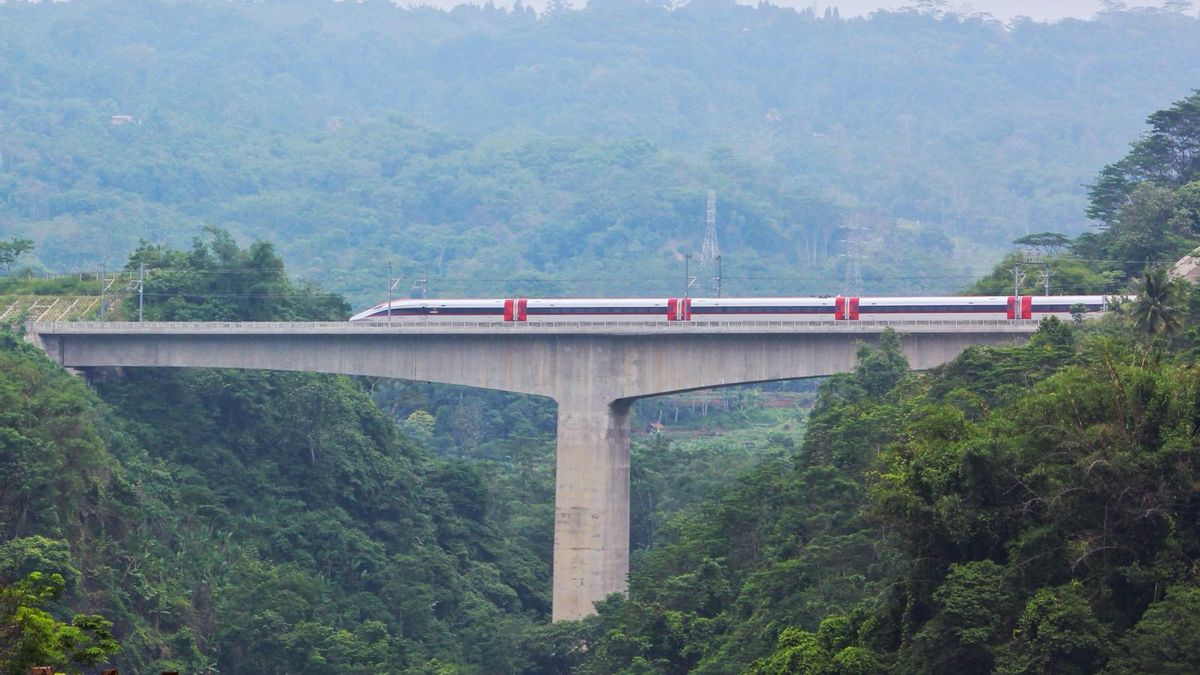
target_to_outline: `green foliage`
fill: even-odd
[[[1091,186],[1088,215],[1099,222],[1102,232],[1081,237],[1073,247],[1086,258],[1112,260],[1110,266],[1131,276],[1144,264],[1174,260],[1200,244],[1200,221],[1197,217],[1197,181],[1200,177],[1200,163],[1196,158],[1197,139],[1200,134],[1200,91],[1147,118],[1152,130],[1132,145],[1130,152],[1119,161],[1104,168],[1095,184]]]
[[[77,614],[68,622],[58,620],[42,607],[60,597],[66,583],[61,575],[32,572],[18,581],[0,584],[0,669],[8,673],[27,672],[32,666],[51,666],[64,669],[71,673],[82,673],[84,669],[105,663],[121,649],[110,633],[112,624],[98,615]]]
[[[436,418],[425,410],[417,410],[408,415],[405,422],[407,426],[412,428],[417,433],[428,435],[432,434],[436,425]]]
[[[1127,674],[1148,672],[1180,674],[1194,672],[1200,668],[1200,587],[1179,585],[1168,589],[1166,598],[1150,605],[1139,621],[1123,638],[1105,672]]]
[[[100,436],[89,422],[95,399],[80,380],[50,366],[34,349],[10,333],[0,332],[0,408],[0,472],[5,478],[0,487],[0,541],[39,535],[72,540],[82,535],[82,524],[93,515],[88,497],[115,488],[111,475],[112,462],[104,452]],[[6,559],[14,561],[15,569],[5,569],[6,574],[21,568],[13,543],[4,548]],[[49,549],[36,539],[24,539],[31,548]],[[58,565],[50,571],[64,571]]]
[[[908,662],[906,668],[912,672],[990,672],[993,668],[992,647],[1006,641],[1003,632],[1014,605],[1013,588],[1006,578],[1006,569],[990,560],[951,565],[944,580],[933,595],[937,611],[914,637],[913,645],[906,655]]]
[[[744,672],[754,675],[785,675],[791,673],[811,673],[815,675],[831,674],[835,672],[833,658],[829,651],[814,634],[797,628],[788,628],[781,633],[775,647],[775,651],[770,658],[757,661]]]
[[[1023,236],[1013,240],[1013,244],[1042,250],[1044,254],[1052,254],[1065,247],[1072,242],[1070,238],[1060,233],[1054,232],[1040,232]]]
[[[1200,164],[1197,159],[1196,140],[1200,135],[1200,90],[1189,97],[1174,103],[1171,107],[1154,113],[1147,120],[1152,130],[1134,143],[1128,155],[1120,161],[1105,168],[1096,183],[1090,189],[1089,217],[1108,224],[1116,221],[1120,210],[1143,183],[1171,187],[1183,185],[1200,177]]]
[[[1123,279],[1122,273],[1078,258],[1071,253],[1059,253],[1040,258],[1038,266],[1028,267],[1019,287],[1021,295],[1045,295],[1045,289],[1040,276],[1043,270],[1050,274],[1050,294],[1104,294],[1115,293],[1120,289]],[[1004,257],[987,275],[972,284],[964,293],[974,295],[1013,295],[1015,290],[1013,268],[1024,263],[1024,256],[1019,252],[1013,252]]]
[[[1117,294],[1129,279],[1149,273],[1142,268],[1169,265],[1200,245],[1200,163],[1196,162],[1200,122],[1200,91],[1149,117],[1151,131],[1137,140],[1124,158],[1104,168],[1091,188],[1088,215],[1096,221],[1100,231],[1081,235],[1071,242],[1061,235],[1046,232],[1028,235],[1012,242],[1039,251],[1035,266],[1020,253],[1011,253],[987,276],[970,287],[973,293],[1012,294],[1014,290],[1013,268],[1036,269],[1040,274],[1027,274],[1019,289],[1019,294],[1042,294],[1038,281],[1049,274],[1052,294]],[[1158,319],[1147,325],[1152,333],[1162,330],[1163,324]]]
[[[99,398],[15,336],[0,333],[0,459],[6,479],[0,489],[0,583],[35,570],[53,573],[68,590],[51,610],[55,617],[71,608],[102,609],[123,645],[122,670],[303,672],[520,671],[524,662],[515,647],[526,629],[549,615],[549,534],[553,518],[527,526],[541,535],[531,543],[504,512],[521,510],[519,500],[504,491],[505,510],[495,506],[506,483],[491,484],[479,466],[437,459],[378,409],[356,383],[346,378],[290,373],[137,370],[91,374]],[[240,249],[225,232],[216,230],[186,253],[159,246],[143,246],[130,266],[147,263],[156,291],[146,304],[155,319],[199,318],[209,310],[231,320],[334,319],[346,316],[345,302],[291,282],[268,244]],[[80,613],[74,630],[100,635],[107,626]],[[39,619],[38,640],[73,633]],[[427,436],[434,419],[414,418],[418,433]],[[77,639],[78,660],[100,653]]]
[[[81,575],[73,562],[71,552],[67,541],[35,535],[12,539],[0,543],[0,583],[12,583],[23,579],[36,572],[63,580],[64,587],[73,587]]]
[[[835,655],[833,661],[834,672],[840,675],[882,675],[887,672],[878,656],[868,649],[857,646],[848,646]]]
[[[11,265],[23,254],[33,249],[34,245],[34,241],[27,239],[16,238],[9,240],[0,240],[0,264],[4,265],[6,274],[11,275],[12,271]]]
[[[296,374],[139,372],[101,386],[105,399],[122,401],[132,446],[170,467],[179,478],[165,484],[144,460],[138,462],[140,479],[171,496],[162,526],[171,536],[162,540],[163,550],[183,549],[197,556],[212,539],[226,542],[186,568],[213,598],[204,605],[211,618],[189,626],[206,649],[191,658],[208,658],[227,667],[274,668],[281,664],[294,672],[372,672],[436,655],[446,662],[505,663],[510,643],[530,618],[548,613],[548,570],[527,551],[507,541],[489,520],[491,492],[477,469],[463,463],[435,464],[394,428],[347,379]],[[384,631],[368,630],[370,620],[381,623]],[[180,522],[170,513],[196,514]]]
[[[1170,334],[1178,331],[1182,326],[1183,303],[1187,294],[1187,282],[1171,277],[1169,268],[1161,266],[1147,267],[1140,278],[1135,280],[1133,287],[1135,297],[1123,306],[1122,310],[1136,328],[1150,335]]]
[[[34,276],[17,275],[0,278],[0,295],[44,295],[48,296],[67,295],[93,296],[98,295],[100,291],[98,275],[94,273],[89,274],[67,275],[48,278],[41,278]]]
[[[890,328],[880,335],[878,347],[873,348],[863,345],[859,347],[855,369],[857,384],[863,387],[867,396],[877,399],[889,392],[908,371],[908,364],[900,346],[900,336]]]
[[[310,285],[296,284],[287,278],[282,260],[269,242],[255,242],[247,249],[240,249],[229,232],[213,227],[208,227],[208,241],[197,238],[188,252],[143,242],[130,257],[126,269],[132,272],[144,265],[148,275],[143,293],[145,298],[144,319],[152,321],[235,320],[250,321],[343,320],[349,315],[349,307],[341,297],[319,292]]]
[[[1195,431],[1190,420],[1196,401],[1193,364],[1156,362],[1110,338],[1090,337],[1082,341],[1048,340],[1048,335],[1017,351],[1044,350],[1045,340],[1074,352],[1043,380],[996,400],[980,413],[973,402],[966,411],[978,420],[973,423],[945,403],[914,416],[903,444],[894,445],[883,455],[890,465],[874,488],[878,517],[899,535],[911,563],[893,609],[882,608],[913,640],[899,652],[906,669],[991,669],[1007,672],[1093,672],[1104,664],[1110,632],[1123,629],[1137,619],[1160,584],[1176,579],[1197,546],[1197,532],[1175,530],[1185,520],[1194,494],[1194,468],[1187,458]],[[966,356],[942,371],[952,376]],[[929,393],[958,391],[936,384]]]
[[[1095,673],[1105,661],[1108,649],[1105,632],[1083,595],[1081,583],[1075,581],[1068,585],[1041,589],[1030,599],[1013,633],[1014,640],[1003,652],[998,660],[996,672],[1008,675],[1038,673]]]

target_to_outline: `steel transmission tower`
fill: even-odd
[[[716,229],[716,194],[715,190],[709,190],[707,196],[705,233],[700,258],[701,268],[707,271],[715,263],[717,268],[712,278],[713,288],[719,298],[721,295],[721,258]]]
[[[846,232],[846,238],[841,241],[845,248],[843,255],[846,259],[843,282],[845,293],[864,293],[863,265],[867,257],[867,247],[871,242],[869,238],[869,228],[862,224],[862,220],[858,217],[854,217],[849,225],[843,225],[842,229]]]
[[[700,259],[701,265],[706,265],[715,261],[720,257],[720,253],[716,230],[716,192],[712,190],[707,192],[706,226]]]

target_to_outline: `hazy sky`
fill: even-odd
[[[947,0],[946,8],[961,13],[987,12],[1001,20],[1007,20],[1017,16],[1028,16],[1041,21],[1051,21],[1067,17],[1088,19],[1103,8],[1103,0]],[[799,8],[812,7],[822,14],[826,7],[836,6],[842,16],[865,15],[880,9],[896,9],[917,4],[916,0],[768,0],[774,4]],[[403,4],[426,4],[448,8],[460,4],[483,4],[488,0],[393,0]],[[1130,7],[1161,6],[1162,0],[1122,0]],[[523,4],[540,9],[545,6],[547,0],[523,0]],[[493,4],[510,7],[514,0],[492,0]],[[586,0],[569,0],[572,6],[579,7],[586,4]],[[757,4],[758,0],[736,0],[744,4]],[[1191,10],[1189,14],[1195,15],[1196,10]],[[1200,0],[1195,3],[1200,7]]]
[[[1066,17],[1089,18],[1102,8],[1100,0],[949,0],[947,6],[959,10],[969,7],[971,11],[990,13],[999,19],[1008,19],[1015,16],[1025,15],[1038,20],[1053,20]],[[855,15],[866,14],[879,9],[893,9],[917,4],[912,1],[864,0],[824,0],[815,4],[823,11],[825,6],[837,6],[841,15]],[[812,3],[798,2],[779,2],[784,5],[807,6]],[[1152,2],[1128,2],[1128,5],[1156,4]]]

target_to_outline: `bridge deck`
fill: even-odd
[[[181,334],[317,334],[321,335],[384,334],[528,334],[617,335],[797,333],[828,334],[880,333],[890,328],[902,333],[1001,333],[1026,334],[1036,331],[1039,323],[1035,320],[994,320],[860,321],[703,321],[669,322],[599,321],[507,322],[501,321],[365,322],[37,322],[30,324],[29,332],[45,335],[91,334]]]

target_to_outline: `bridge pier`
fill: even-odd
[[[585,405],[574,397],[560,400],[558,410],[552,617],[554,621],[577,619],[595,613],[593,603],[612,593],[626,591],[629,566],[630,529],[630,412],[632,398]]]

